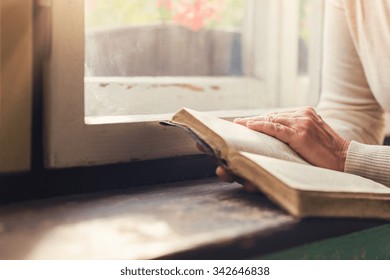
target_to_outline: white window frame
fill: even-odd
[[[293,22],[298,22],[299,16],[299,10],[295,8],[299,5],[299,0],[279,0],[281,3],[281,40],[280,44],[281,48],[280,69],[280,89],[279,93],[278,106],[296,106],[309,105],[313,106],[318,102],[321,86],[322,48],[325,6],[324,0],[310,0],[310,6],[309,22],[310,26],[309,51],[309,56],[308,75],[299,76],[298,71],[298,47],[297,40],[299,32],[299,26],[290,24]]]
[[[0,115],[0,173],[5,173],[25,171],[30,169],[31,109],[32,83],[32,1],[18,0],[2,0],[0,3]],[[13,32],[21,32],[15,36]]]
[[[91,118],[85,118],[84,97],[84,1],[78,0],[52,0],[51,6],[52,14],[50,45],[50,54],[46,61],[45,74],[45,102],[44,106],[45,148],[45,166],[56,168],[125,162],[137,160],[144,160],[198,153],[193,143],[185,133],[176,129],[168,129],[159,125],[155,116],[135,119],[134,116],[119,116]],[[290,28],[291,25],[280,23],[280,17],[290,13],[287,9],[279,9],[289,2],[298,0],[248,0],[248,4],[253,12],[251,20],[255,25],[248,24],[250,44],[244,44],[249,50],[247,60],[255,61],[254,66],[245,70],[252,82],[248,82],[247,78],[237,80],[230,78],[218,78],[208,82],[219,85],[225,94],[229,88],[236,88],[230,92],[233,96],[238,94],[238,89],[243,90],[247,87],[249,93],[253,84],[258,92],[258,102],[263,108],[267,108],[282,105],[280,101],[283,96],[283,87],[280,83],[288,74],[286,70],[281,79],[278,72],[281,67],[285,67],[283,59],[289,54],[296,57],[299,53],[286,50],[280,55],[279,43],[288,41],[291,35],[287,32],[280,32],[281,28]],[[230,112],[219,113],[224,116],[247,115],[254,112]],[[107,81],[113,86],[119,86],[119,83],[133,83],[132,77],[125,81]],[[298,67],[296,58],[289,63],[289,67]],[[206,81],[202,80],[197,84],[194,77],[195,86],[204,86]],[[265,93],[273,92],[280,93],[270,96]],[[279,31],[282,36],[273,36]],[[250,61],[243,64],[250,65]],[[156,117],[161,120],[161,115]],[[262,42],[257,38],[263,38]],[[295,42],[298,37],[296,33]],[[293,106],[298,104],[287,104]]]

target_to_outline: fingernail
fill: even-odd
[[[233,122],[239,122],[244,120],[241,118],[236,118],[236,120],[235,118]]]

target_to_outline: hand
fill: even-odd
[[[343,138],[338,134],[326,123],[322,119],[313,108],[308,107],[296,110],[268,114],[268,115],[234,120],[234,122],[245,126],[251,129],[270,135],[286,143],[308,162],[314,165],[325,168],[340,171],[344,171],[347,152],[350,142]]]
[[[221,166],[218,166],[215,173],[219,178],[222,181],[229,182],[231,183],[236,181],[241,184],[242,184],[244,189],[248,192],[255,193],[253,192],[258,192],[258,190],[255,185],[249,182],[244,180],[239,177],[235,176]],[[200,151],[205,152],[203,146],[196,142],[196,146]]]
[[[247,192],[254,193],[259,191],[256,186],[248,181],[244,180],[241,178],[235,176],[226,170],[221,166],[218,166],[216,170],[216,174],[222,182],[223,181],[228,182],[232,182],[236,181],[241,184],[242,184],[243,187]]]

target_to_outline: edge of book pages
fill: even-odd
[[[299,217],[350,217],[390,219],[390,188],[368,179],[355,175],[287,161],[247,153],[239,152],[230,158],[230,167],[232,172],[250,181],[272,200],[293,215]]]

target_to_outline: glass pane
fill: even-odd
[[[298,72],[300,76],[304,75],[308,75],[308,71],[309,49],[309,39],[310,33],[309,24],[310,4],[310,0],[299,0],[299,36],[298,41],[299,39],[298,56]]]
[[[85,54],[86,76],[212,76],[242,76],[241,39],[241,26],[243,21],[245,0],[108,0],[85,0],[85,19]]]

